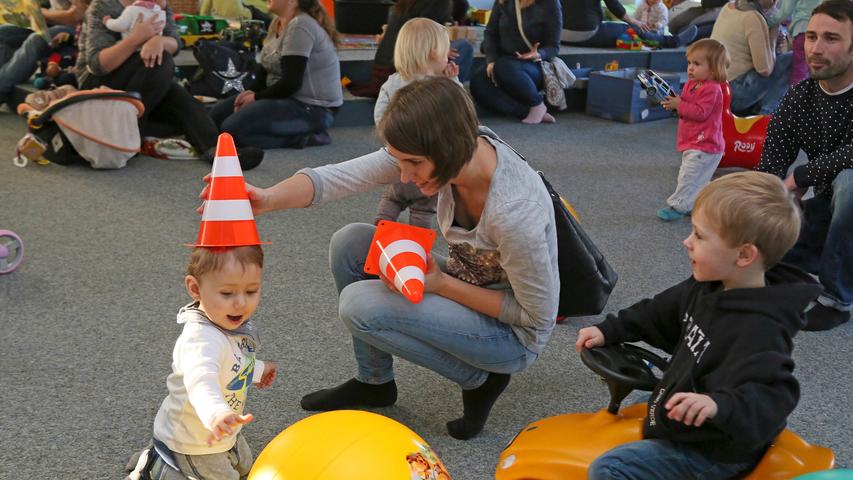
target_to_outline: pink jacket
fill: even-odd
[[[677,150],[681,152],[688,150],[697,150],[707,153],[724,153],[725,147],[722,130],[722,115],[723,99],[720,84],[712,80],[707,80],[697,87],[697,82],[693,80],[688,80],[681,94],[681,101],[678,107],[679,121],[678,125]]]

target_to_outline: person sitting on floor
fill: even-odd
[[[173,79],[175,68],[173,57],[177,52],[180,41],[170,6],[166,5],[166,21],[164,25],[156,16],[136,23],[127,37],[121,38],[104,25],[104,17],[119,17],[125,8],[132,4],[134,0],[94,0],[87,11],[79,42],[80,52],[75,66],[80,89],[91,89],[103,85],[116,89],[139,93],[146,111],[139,120],[140,131],[143,135],[158,136],[169,136],[175,133],[184,134],[189,142],[201,155],[201,159],[212,163],[218,131],[203,105]],[[238,153],[243,170],[254,168],[262,162],[264,151],[258,148],[244,148]]]
[[[260,54],[261,73],[252,88],[217,103],[210,114],[221,131],[231,133],[238,145],[265,148],[301,148],[332,143],[327,130],[332,126],[336,112],[343,103],[339,61],[336,50],[337,32],[332,21],[318,0],[269,0],[270,11],[274,16]]]
[[[853,304],[853,175],[853,3],[849,0],[828,0],[815,8],[806,28],[804,50],[808,62],[810,78],[791,88],[776,111],[771,121],[757,170],[772,173],[784,178],[787,188],[801,197],[810,186],[814,189],[814,196],[803,202],[804,221],[798,242],[784,259],[818,276],[825,290],[812,309],[807,312],[807,330],[827,330],[849,321]],[[787,173],[801,150],[807,155],[808,162]]]
[[[39,61],[47,57],[55,46],[68,35],[74,37],[76,27],[82,22],[89,0],[51,0],[51,9],[40,9],[50,27],[46,30],[51,42],[46,41],[43,35],[28,29],[9,24],[0,25],[0,106],[5,103],[11,106],[12,96],[15,86],[28,80],[38,68]]]

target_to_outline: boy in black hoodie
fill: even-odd
[[[742,172],[721,177],[704,188],[697,198],[692,219],[692,233],[684,242],[692,266],[692,277],[650,299],[646,299],[592,327],[580,329],[576,347],[580,349],[641,340],[673,354],[668,367],[648,401],[649,412],[643,424],[643,440],[623,445],[603,454],[589,467],[589,479],[654,479],[728,478],[748,471],[756,465],[773,439],[782,431],[799,398],[799,385],[793,374],[792,339],[804,324],[804,309],[821,293],[821,288],[806,272],[778,262],[797,240],[800,226],[800,211],[778,177],[756,172]]]

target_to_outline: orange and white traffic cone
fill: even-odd
[[[221,133],[218,139],[209,188],[208,197],[205,202],[197,242],[191,246],[208,248],[260,245],[266,243],[260,241],[250,202],[248,196],[242,171],[236,151],[233,139],[229,133]]]
[[[381,272],[384,276],[394,282],[395,287],[411,302],[416,304],[422,300],[424,291],[424,278],[427,268],[427,256],[431,249],[435,238],[435,232],[432,230],[391,221],[381,221],[378,225],[369,250],[364,269],[366,273],[376,275]]]

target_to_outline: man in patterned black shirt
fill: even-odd
[[[819,276],[825,291],[807,314],[807,330],[826,330],[848,321],[853,300],[853,0],[827,0],[814,10],[806,31],[805,52],[811,77],[790,90],[774,114],[757,170],[772,173],[784,178],[789,190],[800,196],[810,187],[814,187],[814,197],[803,202],[804,222],[798,242],[783,259]],[[785,176],[801,149],[807,154],[808,163],[795,168],[790,175]]]

